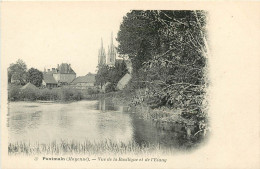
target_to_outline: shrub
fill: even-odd
[[[24,90],[20,90],[19,97],[20,95],[20,100],[28,100],[32,101],[37,99],[38,98],[40,94],[40,90],[38,89],[22,89]]]
[[[99,90],[98,89],[88,88],[87,90],[87,94],[91,95],[94,94],[98,94],[99,92]]]
[[[46,89],[42,89],[41,88],[40,93],[39,99],[42,100],[58,100],[59,96],[58,98],[58,90],[50,89],[44,88]]]
[[[75,89],[69,87],[65,87],[49,89],[46,88],[42,89],[26,89],[20,90],[21,86],[13,85],[9,85],[8,94],[8,100],[14,101],[19,100],[28,100],[33,101],[38,99],[41,100],[58,100],[65,101],[80,100],[83,98],[83,94],[82,92]],[[96,90],[92,89],[90,92],[93,94],[99,92]]]
[[[8,100],[15,101],[20,99],[19,95],[20,91],[20,87],[22,86],[18,85],[20,86],[14,85],[9,85],[8,88]]]
[[[111,83],[108,83],[105,87],[105,93],[106,93],[110,92],[115,91],[115,85]]]
[[[59,93],[59,99],[63,101],[77,100],[81,100],[83,97],[82,98],[82,93],[79,91],[75,89],[68,87],[62,87]]]

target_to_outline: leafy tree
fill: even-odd
[[[202,11],[163,11],[158,10],[154,11],[132,11],[125,16],[120,28],[117,39],[119,43],[118,51],[123,55],[128,55],[133,63],[134,73],[135,78],[132,78],[132,83],[136,83],[138,88],[144,88],[145,94],[140,96],[140,102],[145,102],[157,107],[166,106],[181,110],[183,117],[193,119],[199,123],[205,121],[207,114],[207,106],[205,100],[206,89],[208,85],[207,74],[207,58],[210,53],[207,41],[206,20],[207,22],[206,12]]]
[[[108,76],[109,66],[105,65],[100,65],[98,66],[98,70],[95,80],[96,78],[95,85],[100,85],[102,89],[102,86],[106,84],[107,81],[108,83]]]
[[[135,10],[130,12],[123,18],[123,22],[120,26],[120,29],[117,35],[117,41],[119,42],[118,51],[121,54],[126,54],[131,59],[133,66],[133,71],[136,72],[141,68],[143,63],[151,59],[152,55],[157,54],[160,47],[160,38],[158,32],[160,27],[160,23],[156,21],[151,11],[137,11]]]
[[[111,84],[115,85],[113,86],[115,87],[121,78],[128,72],[126,64],[124,60],[120,61],[118,60],[115,62],[115,66],[109,68],[108,81],[112,83]]]
[[[96,85],[100,85],[101,87],[108,82],[112,83],[109,85],[110,90],[108,91],[114,91],[116,87],[117,84],[122,77],[128,72],[126,64],[124,60],[116,60],[115,65],[115,66],[110,67],[106,65],[99,66],[98,69],[99,67],[96,77]]]
[[[206,33],[206,17],[204,11],[153,11],[156,20],[162,23],[162,26],[159,30],[160,35],[164,48],[160,54],[156,55],[152,59],[145,63],[144,68],[147,74],[147,85],[150,90],[150,95],[158,98],[157,102],[161,105],[166,105],[181,109],[186,114],[190,115],[200,111],[201,105],[204,98],[205,90],[207,85],[205,72],[206,66],[206,61],[208,49],[207,48],[207,42],[205,41]]]
[[[19,82],[19,84],[24,85],[26,82],[26,76],[27,66],[24,61],[23,62],[20,58],[16,63],[13,63],[9,66],[8,71],[8,82],[11,83],[11,79],[14,78],[12,79]]]
[[[28,70],[27,77],[27,81],[33,84],[38,87],[40,87],[42,83],[43,77],[43,73],[37,69],[33,68],[31,68]]]

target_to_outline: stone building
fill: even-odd
[[[59,85],[64,85],[69,84],[76,78],[76,74],[72,68],[70,64],[64,63],[63,62],[60,66],[58,63],[57,68],[48,69],[48,71],[44,70],[44,74],[47,74],[52,75],[55,80],[58,84]]]
[[[58,65],[55,73],[53,73],[53,76],[58,83],[64,84],[68,84],[72,82],[76,77],[76,73],[74,71],[71,67],[71,65],[66,63],[62,63],[61,65]]]

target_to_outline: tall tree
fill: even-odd
[[[110,82],[113,86],[115,88],[119,80],[128,72],[126,64],[124,60],[120,61],[116,60],[115,65],[115,66],[110,67],[107,65],[101,65],[98,67],[98,71],[96,77],[96,85],[100,85],[101,87],[108,82]]]
[[[95,85],[100,85],[101,87],[102,88],[105,83],[108,82],[108,75],[109,67],[106,65],[100,65],[98,66],[98,70],[95,80],[96,78]]]
[[[123,22],[120,26],[120,29],[117,35],[117,41],[119,42],[118,51],[122,55],[126,54],[131,60],[133,65],[133,71],[136,72],[141,68],[143,63],[151,59],[152,55],[156,54],[160,48],[160,38],[158,32],[160,26],[160,22],[156,21],[152,12],[153,11],[137,11],[135,10],[130,12],[123,18]]]
[[[26,82],[26,76],[27,66],[23,60],[19,59],[15,62],[17,63],[13,63],[9,66],[8,71],[8,82],[11,83],[11,79],[12,79],[19,82],[19,84],[24,85]]]
[[[27,77],[27,81],[33,84],[38,87],[40,87],[42,83],[43,77],[43,73],[37,69],[33,68],[31,68],[28,70]]]
[[[165,11],[156,10],[152,11],[133,11],[127,14],[124,18],[118,34],[118,39],[119,45],[118,50],[121,54],[128,55],[132,61],[138,60],[140,65],[138,70],[143,75],[143,79],[135,78],[141,88],[145,87],[146,91],[144,97],[141,101],[145,100],[155,106],[167,106],[181,110],[183,117],[195,119],[199,122],[203,122],[206,118],[207,114],[207,106],[205,100],[206,89],[208,85],[207,76],[207,60],[209,53],[209,49],[207,41],[207,32],[206,28],[207,18],[207,13],[204,11]],[[134,61],[133,64],[138,65]],[[142,60],[144,56],[146,59]]]
[[[109,68],[108,73],[109,71],[108,76],[108,81],[112,83],[114,86],[115,87],[121,78],[128,72],[126,64],[124,60],[121,61],[117,60],[116,59],[115,66]]]

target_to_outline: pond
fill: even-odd
[[[8,123],[7,122],[9,143],[22,142],[31,142],[48,143],[53,141],[70,140],[82,141],[87,140],[93,142],[106,140],[110,140],[114,142],[122,142],[126,143],[132,141],[136,142],[138,144],[148,143],[149,144],[159,144],[163,147],[168,148],[173,147],[178,148],[183,142],[183,135],[182,126],[179,130],[173,131],[166,131],[158,128],[154,122],[150,120],[145,120],[141,118],[135,113],[126,111],[124,107],[115,105],[108,100],[101,100],[89,101],[86,100],[82,101],[67,103],[49,103],[27,102],[9,102]]]

